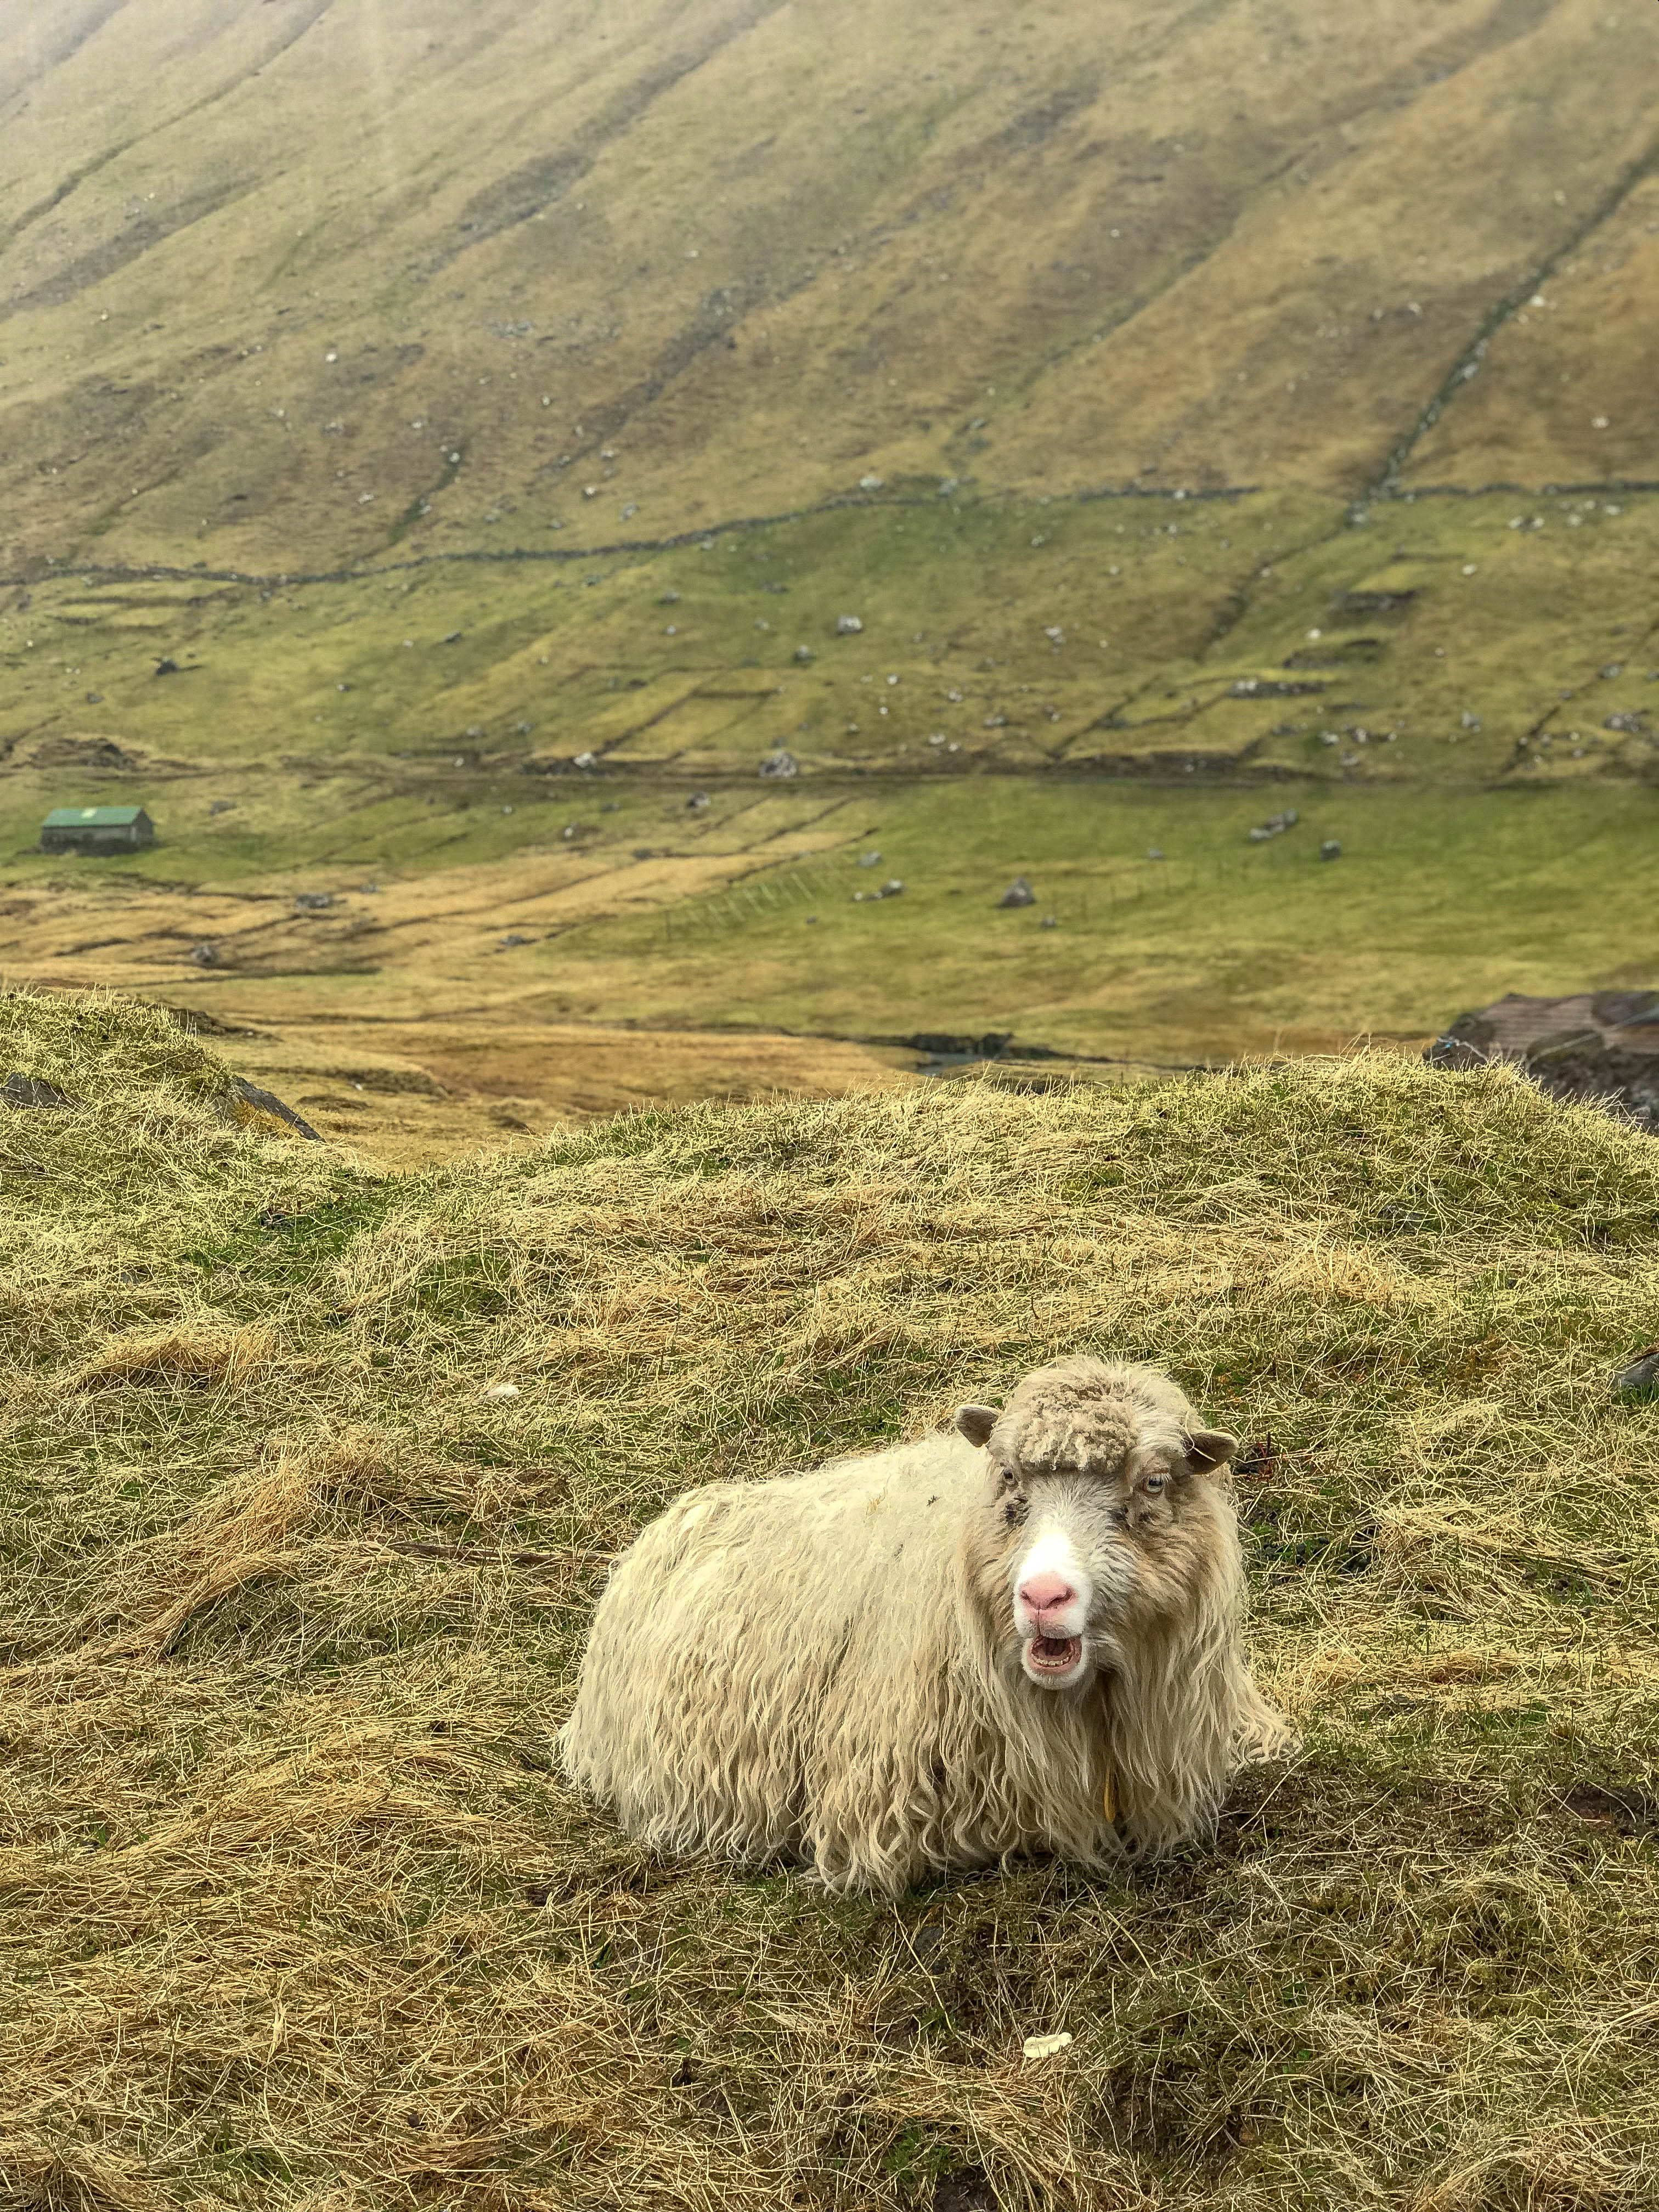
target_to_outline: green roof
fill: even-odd
[[[47,816],[44,826],[47,828],[106,828],[131,826],[144,814],[145,810],[139,805],[75,808],[68,807],[53,809]]]

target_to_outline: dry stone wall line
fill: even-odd
[[[1410,429],[1395,443],[1366,496],[1376,498],[1396,490],[1411,453],[1438,422],[1446,407],[1478,371],[1493,336],[1616,211],[1639,185],[1659,169],[1659,137],[1623,172],[1579,226],[1494,304]]]
[[[937,495],[871,496],[849,494],[768,514],[738,517],[658,538],[618,540],[574,548],[463,549],[315,570],[253,571],[153,561],[137,564],[106,564],[46,556],[21,571],[0,575],[0,589],[28,590],[47,582],[76,580],[90,585],[156,582],[225,585],[260,589],[302,588],[363,582],[448,564],[569,566],[634,555],[650,556],[683,549],[730,534],[778,528],[825,514],[878,507],[931,511]],[[1659,493],[1659,479],[1611,477],[1592,481],[1528,486],[1504,479],[1474,486],[1425,485],[1379,490],[1374,500],[1476,499],[1501,492],[1515,496],[1637,495]],[[1276,488],[1255,484],[1202,489],[1127,485],[1087,488],[1052,497],[1054,507],[1108,501],[1199,504],[1228,502],[1267,494]],[[1346,521],[1276,556],[1276,567],[1322,545],[1349,526]],[[1215,631],[1206,645],[1218,643],[1246,610],[1242,606]]]

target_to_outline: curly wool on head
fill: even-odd
[[[1146,1414],[1158,1410],[1149,1402],[1153,1394],[1138,1385],[1134,1370],[1077,1354],[1034,1371],[1016,1388],[990,1431],[992,1454],[1007,1463],[1033,1473],[1072,1470],[1086,1476],[1107,1477],[1120,1473],[1132,1452],[1153,1440],[1146,1433]],[[1180,1449],[1179,1423],[1171,1425],[1168,1439],[1171,1450]]]

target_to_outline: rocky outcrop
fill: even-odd
[[[1659,990],[1621,990],[1561,998],[1536,998],[1512,993],[1483,1010],[1461,1014],[1425,1054],[1431,1066],[1451,1069],[1467,1068],[1500,1060],[1513,1063],[1553,1097],[1573,1103],[1594,1101],[1618,1109],[1645,1126],[1659,1129]]]

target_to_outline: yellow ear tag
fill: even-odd
[[[1103,1793],[1103,1809],[1106,1819],[1109,1822],[1115,1821],[1116,1815],[1111,1771],[1109,1767],[1105,1772]]]

